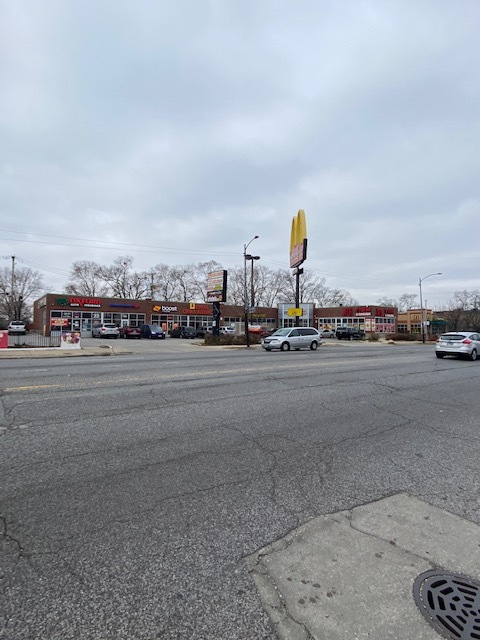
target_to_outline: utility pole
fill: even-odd
[[[433,273],[423,277],[419,278],[420,301],[421,319],[421,338],[423,343],[426,343],[425,326],[424,313],[424,309],[422,297],[422,283],[424,280],[433,276],[438,276],[442,275],[441,271],[436,273]]]
[[[246,340],[246,345],[249,349],[250,346],[249,323],[249,308],[248,299],[247,276],[247,249],[250,244],[255,240],[260,237],[256,234],[248,243],[244,244],[244,250],[243,254],[244,260],[244,317]]]
[[[12,263],[11,272],[11,306],[12,310],[13,320],[18,320],[17,316],[15,300],[14,289],[14,281],[15,261],[15,255],[11,256]]]

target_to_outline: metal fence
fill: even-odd
[[[24,348],[55,347],[60,347],[61,332],[56,332],[49,336],[45,336],[38,333],[28,332],[25,334],[9,334],[8,339],[8,348]]]

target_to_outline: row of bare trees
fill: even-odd
[[[472,291],[460,290],[455,292],[454,296],[445,309],[441,311],[441,315],[448,323],[448,329],[452,331],[463,330],[472,330],[480,332],[480,291],[476,290]]]
[[[90,261],[75,262],[72,266],[69,281],[66,286],[66,293],[87,296],[108,296],[132,299],[152,298],[163,301],[206,302],[208,273],[222,269],[221,265],[215,261],[203,262],[195,264],[171,266],[159,263],[146,271],[137,271],[133,269],[133,257],[125,256],[116,259],[112,265],[103,265]],[[228,270],[227,303],[234,305],[245,305],[245,289],[256,305],[270,307],[282,302],[290,302],[295,299],[295,279],[289,270],[273,270],[264,265],[257,265],[255,269],[252,283],[249,270],[246,284],[244,278],[244,269],[238,266]],[[320,306],[328,306],[356,304],[348,291],[328,287],[325,280],[306,270],[300,281],[300,302],[313,302]]]
[[[417,297],[415,294],[411,294],[403,293],[398,299],[394,299],[386,297],[379,298],[377,301],[377,304],[387,307],[392,307],[397,308],[399,312],[404,312],[415,307],[417,303]]]
[[[206,302],[207,274],[223,268],[219,263],[212,261],[195,264],[173,266],[158,264],[146,271],[133,270],[133,258],[129,256],[118,257],[111,265],[103,265],[90,261],[81,261],[73,263],[64,293],[93,297],[109,296],[128,299],[140,299],[149,298],[165,301]],[[274,270],[264,265],[255,265],[253,289],[249,270],[245,284],[243,267],[236,267],[228,270],[228,304],[244,306],[245,289],[248,295],[247,304],[251,303],[253,296],[254,306],[272,307],[281,302],[292,302],[295,298],[295,279],[289,270],[280,269]],[[11,320],[30,320],[32,301],[45,290],[42,274],[29,268],[19,267],[14,272],[6,267],[0,270],[0,323],[4,326]],[[480,291],[458,290],[438,314],[447,321],[449,330],[470,330],[480,331]],[[313,302],[320,307],[357,304],[348,291],[327,287],[325,279],[306,270],[300,281],[300,302]],[[417,295],[403,294],[399,299],[381,298],[376,303],[386,306],[397,307],[401,312],[413,308],[417,303]]]

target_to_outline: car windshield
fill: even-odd
[[[291,328],[280,328],[282,329],[278,329],[271,335],[274,336],[286,336],[291,330]]]
[[[116,325],[114,324],[104,324],[104,327],[109,328],[116,328]]]
[[[459,341],[463,340],[467,337],[466,336],[462,334],[445,334],[441,336],[442,341],[443,340],[450,341]]]
[[[161,331],[161,327],[160,327],[157,325],[151,325],[150,328],[152,331]]]

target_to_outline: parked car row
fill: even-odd
[[[126,339],[132,338],[165,339],[166,334],[162,327],[157,325],[146,324],[140,327],[128,325],[120,328],[113,323],[103,323],[92,328],[92,338],[100,337],[117,339],[119,337]],[[197,328],[190,326],[181,326],[170,330],[169,335],[173,338],[189,338],[204,337],[206,333],[212,333],[212,327],[205,327]]]
[[[138,338],[136,339],[146,338],[165,339],[165,333],[160,325],[144,325],[140,327],[130,326],[130,325],[119,328],[115,323],[104,323],[93,327],[92,332],[92,337],[117,339],[121,337],[125,339],[132,338]]]

